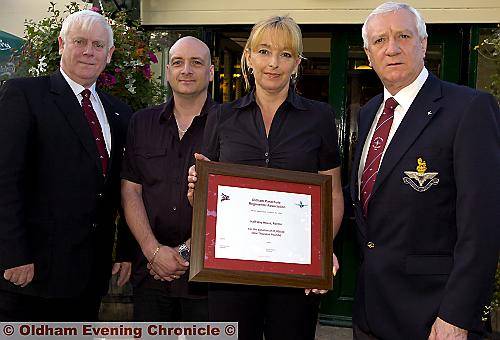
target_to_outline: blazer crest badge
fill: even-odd
[[[427,168],[426,161],[421,158],[417,158],[417,164],[416,171],[404,171],[405,177],[403,177],[403,182],[411,186],[415,190],[419,192],[423,192],[428,190],[432,185],[436,185],[439,183],[439,179],[437,178],[438,172],[426,172]]]

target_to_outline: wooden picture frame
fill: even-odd
[[[190,269],[189,281],[206,282],[305,288],[332,289],[333,247],[332,182],[331,176],[287,170],[241,165],[214,162],[196,161],[197,181],[194,198],[192,227]],[[215,257],[218,191],[220,185],[238,188],[263,190],[267,192],[292,193],[311,195],[311,226],[310,231],[311,251],[310,264],[304,264],[222,258]]]

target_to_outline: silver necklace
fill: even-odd
[[[180,126],[179,120],[177,119],[177,115],[174,110],[174,112],[173,113],[176,120],[176,125],[177,123],[178,130],[181,134],[185,134],[189,128],[189,124],[185,129],[182,129]]]

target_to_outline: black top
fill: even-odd
[[[255,100],[254,91],[247,95],[231,103],[221,105],[216,114],[208,117],[205,131],[203,153],[209,158],[216,161],[300,171],[309,172],[325,171],[340,166],[340,160],[333,111],[329,104],[303,98],[295,93],[295,89],[291,88],[285,101],[278,109],[273,119],[269,133],[267,137],[261,112]]]
[[[139,111],[133,115],[129,128],[121,178],[142,185],[142,195],[151,228],[155,236],[161,244],[174,247],[189,239],[191,235],[192,208],[187,199],[187,175],[189,167],[194,164],[193,153],[201,151],[202,140],[206,119],[219,106],[208,96],[199,116],[196,117],[180,141],[177,125],[173,112],[174,102],[172,97],[167,103]],[[146,268],[147,260],[138,248],[133,270],[132,284],[136,285],[147,275]],[[181,281],[185,281],[187,287],[187,273],[181,279],[173,281],[172,288]],[[185,296],[180,292],[177,296]],[[163,287],[167,284],[162,282]]]

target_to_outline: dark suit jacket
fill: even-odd
[[[359,117],[359,142],[355,155],[351,184],[351,194],[355,207],[362,261],[357,284],[353,320],[361,329],[370,330],[375,336],[385,339],[427,339],[432,324],[437,316],[462,328],[477,331],[480,327],[483,309],[490,301],[493,278],[498,256],[500,212],[500,116],[498,104],[492,96],[469,88],[441,81],[430,74],[408,111],[387,149],[379,171],[369,204],[368,218],[364,219],[358,197],[358,169],[363,146],[377,111],[383,100],[383,95],[376,96],[361,109]],[[418,157],[426,161],[427,173],[436,172],[439,182],[420,192],[418,182],[414,180],[412,186],[405,171],[416,172]],[[429,183],[429,178],[421,187]]]
[[[70,297],[78,295],[85,289],[90,289],[97,294],[105,294],[111,270],[111,258],[115,232],[115,220],[120,203],[120,179],[119,174],[128,121],[131,114],[130,107],[98,90],[111,130],[111,152],[106,179],[102,174],[102,167],[95,142],[80,104],[61,73],[57,72],[46,77],[11,79],[0,88],[0,269],[0,289],[46,297]],[[36,263],[34,281],[24,288],[17,287],[3,278],[3,270],[32,262]]]

